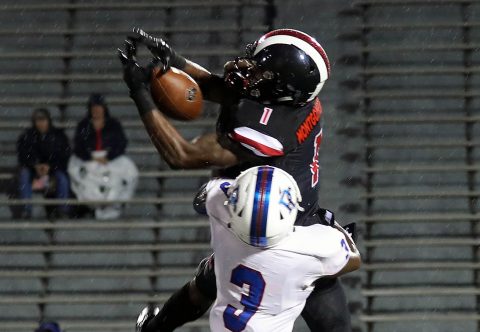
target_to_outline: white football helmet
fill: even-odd
[[[278,168],[267,166],[259,166],[248,169],[240,174],[228,189],[228,199],[227,203],[231,216],[229,227],[242,241],[252,246],[266,248],[274,246],[292,232],[298,211],[302,209],[299,204],[302,200],[301,193],[295,180],[286,172]]]

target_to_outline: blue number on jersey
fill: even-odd
[[[347,253],[346,255],[346,259],[348,259],[350,255],[350,251],[345,239],[342,239],[340,243],[341,245]]]
[[[228,189],[231,184],[230,182],[224,182],[220,184],[220,188],[224,193],[228,198]]]
[[[232,272],[230,282],[242,288],[245,284],[249,286],[249,290],[248,294],[242,294],[240,303],[244,306],[244,310],[239,314],[234,314],[238,309],[230,305],[228,305],[224,312],[223,316],[225,327],[229,330],[235,332],[239,332],[244,330],[248,322],[256,312],[261,303],[266,285],[261,273],[257,271],[240,264]]]

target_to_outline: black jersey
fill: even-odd
[[[235,177],[242,171],[248,168],[259,165],[268,165],[280,168],[292,175],[297,182],[302,195],[302,206],[305,210],[297,220],[297,224],[301,224],[305,216],[318,206],[319,168],[318,153],[322,138],[321,118],[322,112],[320,101],[316,99],[302,107],[296,108],[291,106],[277,105],[268,106],[248,99],[242,99],[233,105],[223,106],[217,124],[217,129],[221,144],[226,148],[246,153],[252,157],[238,165],[225,169],[220,173],[225,176]]]

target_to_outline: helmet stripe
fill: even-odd
[[[311,46],[319,53],[325,64],[327,72],[327,77],[330,76],[330,63],[327,55],[325,51],[318,41],[309,35],[301,31],[293,29],[277,29],[267,33],[259,39],[258,44],[262,42],[266,39],[275,36],[283,35],[284,36],[289,36],[300,39],[305,42]]]
[[[254,201],[250,229],[250,244],[257,246],[266,246],[266,233],[268,214],[271,187],[274,168],[266,166],[258,168]]]

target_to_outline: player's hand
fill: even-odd
[[[358,235],[357,231],[356,224],[357,223],[353,222],[346,225],[342,226],[347,232],[350,235],[354,242],[358,241],[357,240]]]
[[[136,332],[143,332],[147,331],[145,330],[146,326],[150,320],[154,318],[159,312],[159,307],[147,306],[141,312],[138,317],[136,324]]]
[[[354,241],[356,241],[358,236],[357,230],[355,221],[344,226],[342,226],[336,222],[336,220],[333,212],[327,209],[320,208],[318,212],[321,222],[319,223],[336,228],[340,227],[346,231]]]
[[[140,28],[134,27],[132,33],[127,37],[136,42],[144,44],[151,52],[153,56],[161,62],[164,66],[164,68],[168,68],[171,66],[181,69],[185,66],[186,60],[181,56],[176,53],[173,48],[169,45],[161,38],[155,37],[150,35],[144,31]]]
[[[138,63],[136,59],[136,43],[131,40],[125,40],[125,51],[118,49],[118,55],[123,67],[123,78],[132,93],[139,90],[149,89],[149,84],[150,78],[151,68],[146,69],[141,67]]]
[[[319,208],[317,213],[320,219],[320,223],[328,226],[335,227],[335,217],[333,212],[327,209],[321,208]]]
[[[131,35],[129,35],[129,38],[145,45],[151,52],[153,56],[159,59],[164,63],[169,63],[171,58],[172,58],[173,50],[162,38],[158,38],[150,35],[140,28],[134,27]]]
[[[48,164],[38,164],[34,166],[38,176],[43,176],[48,175],[50,167]]]

